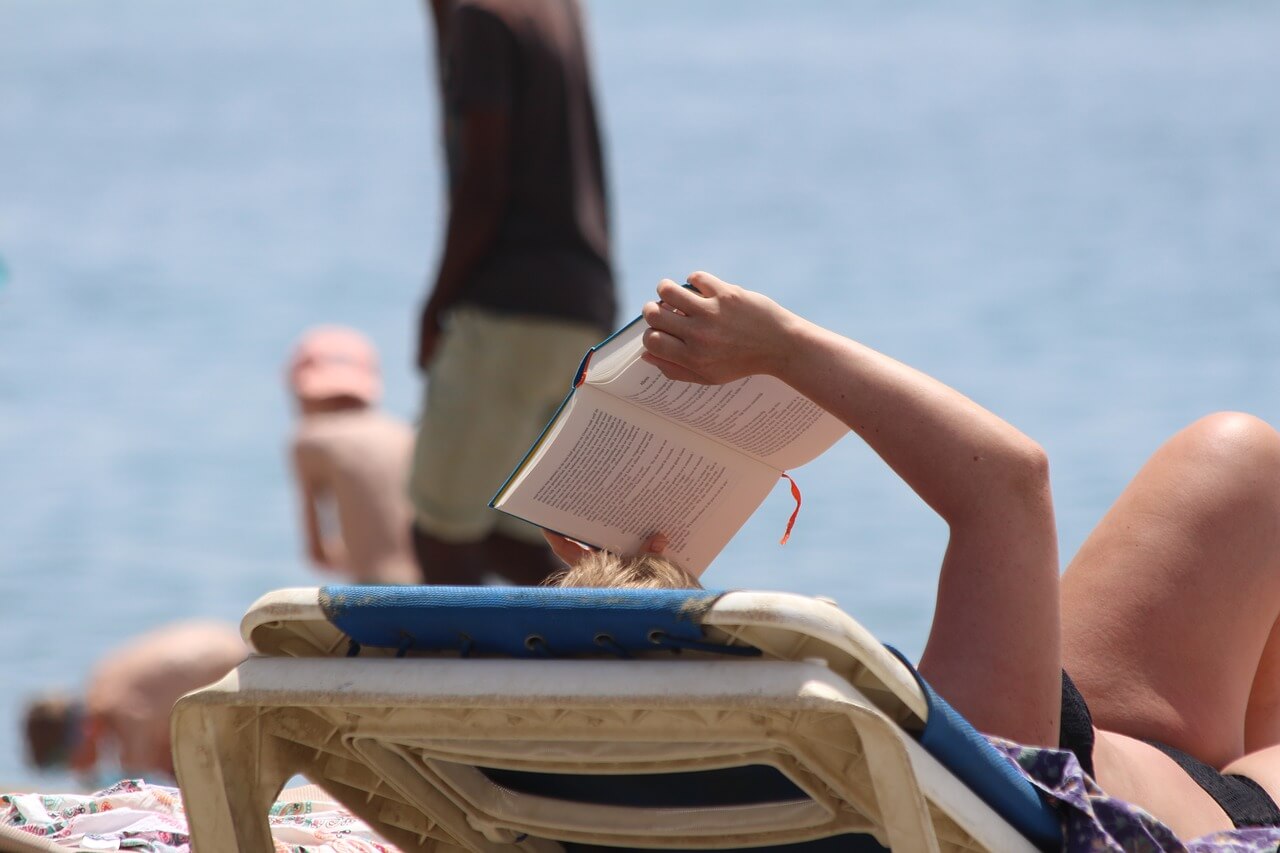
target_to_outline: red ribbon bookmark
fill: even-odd
[[[782,472],[781,476],[789,481],[792,496],[795,501],[795,508],[791,514],[784,533],[780,541],[780,545],[785,545],[790,536],[800,510],[802,500],[800,491],[797,484],[791,476],[785,472]]]
[[[588,367],[595,350],[594,348],[588,351],[581,365],[573,386],[575,389],[583,384],[586,380]]]

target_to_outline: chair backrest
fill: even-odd
[[[497,587],[388,587],[347,585],[321,588],[319,602],[328,620],[356,644],[348,653],[357,654],[362,647],[393,649],[398,654],[455,652],[464,657],[483,656],[549,658],[601,654],[625,658],[642,654],[687,649],[734,655],[760,655],[756,648],[707,641],[701,618],[723,593],[704,590],[634,590]]]
[[[495,587],[379,587],[334,585],[298,598],[297,605],[252,608],[243,625],[245,637],[261,651],[293,654],[526,658],[638,658],[820,660],[864,693],[1003,818],[1041,849],[1057,849],[1062,836],[1058,819],[1025,778],[924,682],[904,660],[891,654],[845,613],[825,601],[787,594],[693,590],[578,589]],[[695,768],[683,773],[640,773],[542,772],[504,767],[499,763],[477,767],[494,787],[513,797],[523,796],[566,805],[671,808],[697,805],[708,808],[801,803],[809,795],[778,767],[759,764]],[[869,835],[845,835],[774,847],[808,851],[881,849]],[[570,849],[590,850],[590,845],[569,845]]]

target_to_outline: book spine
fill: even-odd
[[[585,355],[577,371],[572,387],[575,389],[582,385],[586,379],[588,367],[592,358],[598,347],[592,347]]]

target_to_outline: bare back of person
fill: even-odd
[[[218,680],[244,659],[248,651],[234,625],[210,620],[191,620],[168,625],[144,634],[106,655],[94,670],[85,692],[85,718],[90,730],[89,742],[83,745],[93,753],[80,759],[84,766],[96,761],[98,748],[115,747],[122,770],[129,773],[172,772],[169,719],[173,705],[183,694]]]
[[[374,408],[363,407],[307,416],[300,421],[293,442],[296,472],[315,497],[330,501],[345,551],[342,565],[337,567],[353,582],[406,584],[417,582],[419,575],[411,547],[409,531],[412,512],[405,490],[413,444],[413,432],[409,425]]]

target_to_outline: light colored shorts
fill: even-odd
[[[494,531],[527,542],[543,543],[539,528],[488,507],[488,503],[527,452],[569,392],[577,369],[586,351],[604,337],[599,329],[585,324],[538,317],[499,314],[470,306],[454,308],[428,371],[409,487],[418,528],[446,542],[457,544],[479,541]]]

